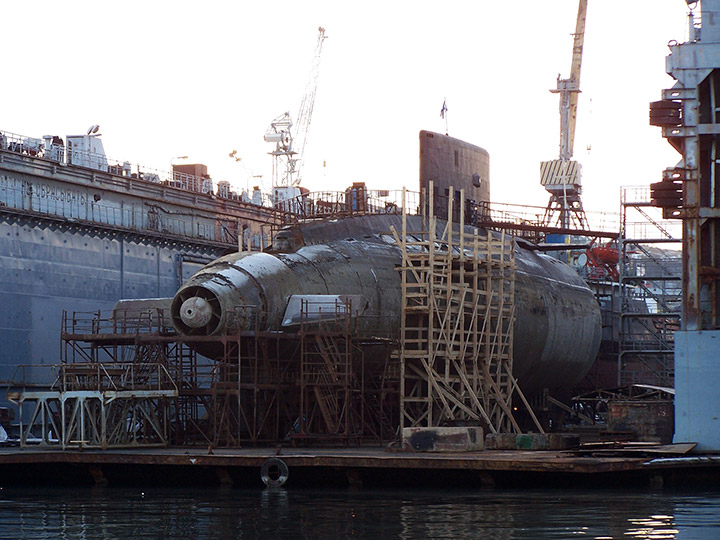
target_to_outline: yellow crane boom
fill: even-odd
[[[573,155],[576,120],[581,69],[585,30],[585,24],[587,9],[587,0],[580,0],[579,2],[575,33],[574,38],[570,75],[570,79],[573,83],[573,88],[570,94],[569,99],[567,133],[565,146],[567,153],[567,160]]]
[[[581,167],[579,163],[571,159],[573,155],[581,69],[587,7],[587,0],[579,0],[575,33],[573,35],[573,45],[570,77],[565,79],[558,75],[556,88],[550,91],[559,94],[560,130],[559,159],[540,162],[541,184],[551,195],[544,219],[545,224],[551,225],[557,215],[557,223],[563,229],[574,223],[581,229],[588,229],[581,199]]]

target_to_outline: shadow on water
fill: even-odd
[[[335,490],[287,489],[265,490],[201,488],[190,489],[143,488],[11,488],[0,489],[0,538],[35,539],[77,538],[98,539],[159,539],[301,538],[306,539],[361,538],[455,538],[542,539],[582,538],[603,539],[714,539],[719,536],[716,524],[720,522],[720,493],[670,493],[641,490],[480,490]]]

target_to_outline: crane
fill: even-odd
[[[569,79],[562,79],[558,74],[557,88],[550,92],[560,93],[560,114],[561,118],[560,135],[560,159],[569,160],[573,157],[575,131],[581,70],[587,8],[587,0],[580,0],[578,10],[572,55],[570,75]]]
[[[295,148],[298,158],[293,159],[293,169],[297,174],[296,182],[299,183],[301,178],[302,159],[304,155],[305,147],[307,142],[315,101],[319,71],[320,59],[324,40],[327,38],[324,27],[318,27],[319,32],[310,73],[305,92],[299,109],[296,132],[295,144]]]
[[[293,124],[292,117],[288,111],[274,119],[264,136],[264,141],[275,143],[275,150],[270,154],[274,157],[273,172],[273,198],[277,200],[276,188],[284,188],[296,186],[300,183],[301,177],[302,160],[307,142],[315,101],[319,72],[319,67],[323,44],[326,37],[324,27],[320,26],[309,77],[297,117],[297,123]],[[284,160],[285,168],[281,166]]]
[[[568,228],[572,223],[582,229],[589,229],[581,200],[581,167],[579,163],[571,159],[573,155],[575,131],[578,103],[578,95],[580,91],[580,78],[587,9],[587,0],[579,0],[575,32],[573,36],[573,47],[570,74],[569,78],[565,79],[558,75],[556,88],[550,91],[559,94],[560,130],[559,159],[541,162],[541,183],[551,195],[545,214],[544,224],[551,225],[556,221],[561,228]]]

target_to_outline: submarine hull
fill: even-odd
[[[400,216],[379,215],[349,218],[299,226],[288,235],[287,253],[238,253],[216,260],[191,277],[175,296],[171,309],[176,330],[183,335],[218,335],[239,330],[283,330],[282,321],[291,295],[336,295],[363,299],[364,313],[376,315],[366,320],[382,321],[381,337],[398,338],[401,310],[401,278],[397,269],[401,264],[401,252],[389,234],[391,226],[400,227]],[[525,394],[531,396],[546,389],[556,392],[569,390],[580,381],[594,361],[602,337],[599,307],[592,292],[571,268],[555,259],[516,245],[514,352],[513,372]],[[197,343],[197,350],[207,356],[216,357],[221,353],[210,344]],[[365,336],[377,335],[377,324],[359,328]],[[205,315],[196,321],[198,306],[205,309]],[[408,228],[415,225],[416,216],[408,216]],[[192,307],[193,313],[182,313]]]

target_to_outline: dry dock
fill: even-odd
[[[720,456],[668,456],[663,454],[583,455],[566,451],[489,451],[447,454],[392,452],[377,448],[298,449],[294,448],[212,449],[191,448],[69,451],[8,447],[0,449],[0,479],[2,484],[41,484],[178,485],[232,485],[240,487],[262,487],[261,468],[271,458],[281,459],[288,467],[287,487],[362,486],[424,487],[437,486],[477,488],[481,487],[541,485],[545,487],[633,486],[640,487],[686,487],[694,485],[715,485],[720,475]]]

